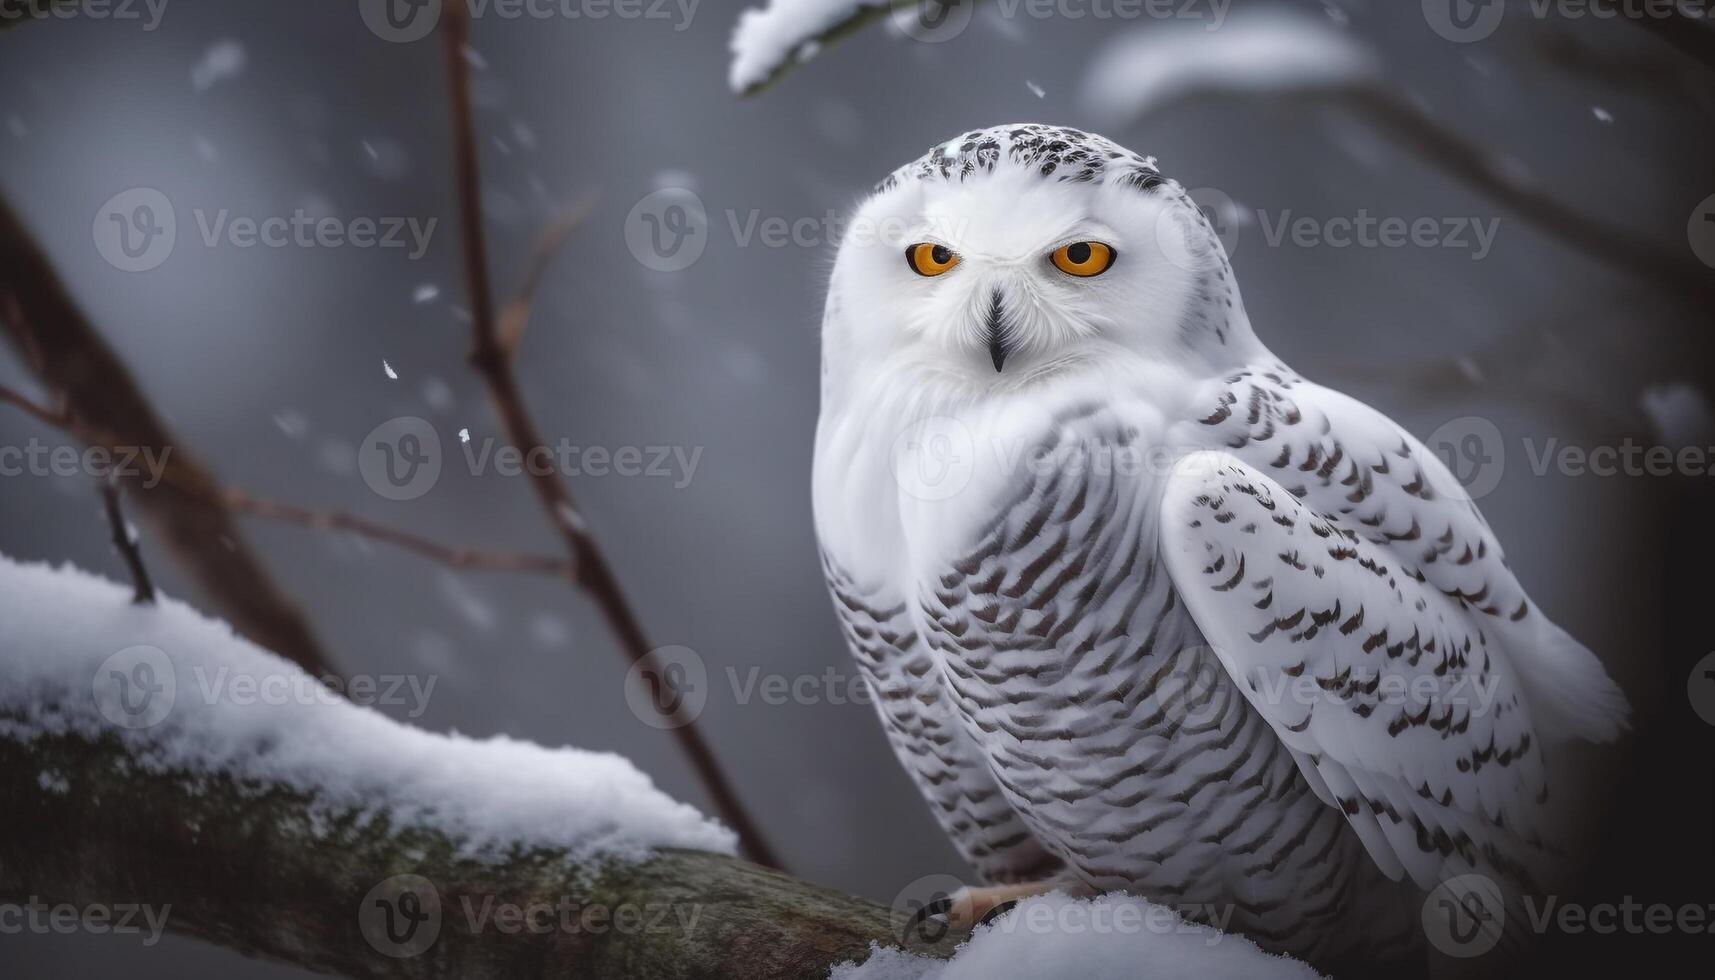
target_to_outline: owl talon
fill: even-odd
[[[1019,899],[1010,899],[997,904],[979,919],[977,923],[978,927],[989,925],[996,920],[1002,917],[1016,907],[1019,903]]]
[[[954,907],[954,899],[950,897],[941,897],[926,903],[917,910],[905,927],[902,934],[902,941],[909,942],[913,937],[928,942],[936,942],[950,931],[948,920]],[[935,929],[925,928],[933,922]]]
[[[1023,899],[1043,894],[1063,886],[1063,882],[1049,881],[1032,882],[982,887],[964,887],[950,897],[951,907],[946,913],[948,923],[955,929],[967,931],[1001,916]]]

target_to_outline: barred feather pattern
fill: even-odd
[[[1042,847],[995,782],[979,746],[964,730],[949,704],[940,668],[923,639],[905,600],[881,586],[861,587],[824,555],[824,570],[842,627],[891,746],[961,854],[988,882],[1040,881],[1063,873],[1061,861]]]
[[[1047,418],[1027,455],[1037,461],[963,553],[950,555],[911,598],[866,598],[829,555],[826,568],[854,653],[879,692],[882,718],[895,748],[963,851],[990,877],[1018,878],[1018,868],[1040,867],[1044,851],[1065,882],[1088,891],[1126,890],[1178,908],[1186,917],[1243,932],[1270,948],[1326,964],[1356,957],[1372,962],[1412,958],[1420,945],[1408,894],[1382,875],[1341,813],[1318,797],[1286,747],[1219,664],[1165,570],[1158,550],[1158,490],[1111,466],[1088,465],[1141,436],[1122,410],[1086,401]]]

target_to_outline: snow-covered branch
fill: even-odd
[[[797,63],[808,60],[826,46],[890,14],[902,18],[918,16],[917,6],[969,4],[976,0],[918,0],[767,0],[766,7],[748,8],[741,13],[730,42],[732,59],[729,70],[729,88],[741,95],[754,94],[775,81]],[[938,14],[927,10],[921,15],[931,23]]]
[[[293,666],[170,598],[151,606],[132,605],[127,588],[77,571],[0,561],[0,789],[7,833],[0,834],[0,898],[94,908],[146,908],[165,928],[257,955],[349,976],[812,977],[891,938],[888,910],[737,861],[733,833],[665,795],[617,755],[429,733],[334,696]]]

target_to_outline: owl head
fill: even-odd
[[[842,386],[838,375],[907,377],[983,392],[1009,390],[1083,367],[1144,361],[1216,370],[1252,359],[1257,350],[1224,249],[1206,216],[1176,182],[1163,178],[1152,161],[1093,134],[1062,127],[1020,123],[969,132],[936,147],[886,178],[855,214],[842,241],[831,282],[824,323],[825,386]]]

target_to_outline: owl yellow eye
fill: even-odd
[[[1051,260],[1055,267],[1068,274],[1079,277],[1093,277],[1101,274],[1111,267],[1117,255],[1109,245],[1092,241],[1069,243],[1057,249],[1051,255]]]
[[[959,263],[960,257],[943,245],[928,243],[918,243],[907,248],[906,256],[909,267],[920,276],[931,277],[940,275],[950,270]]]

